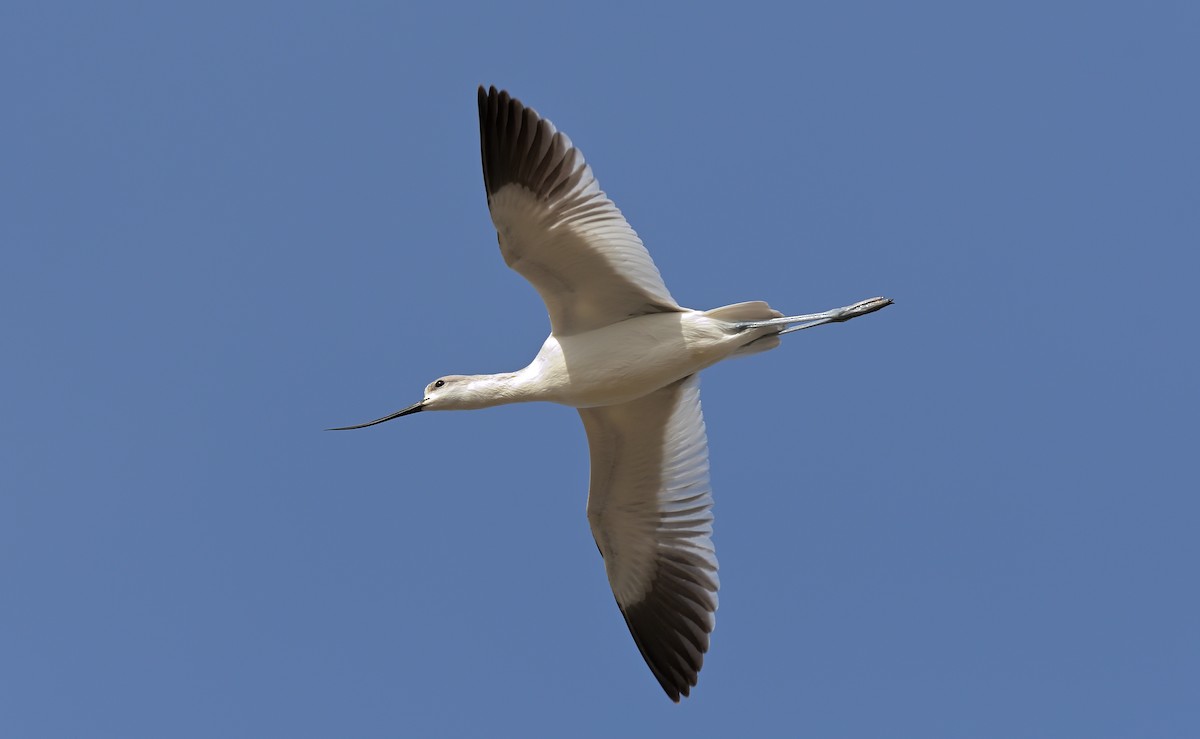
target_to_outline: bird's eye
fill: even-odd
[[[433,383],[435,387],[439,388],[445,385],[445,381],[440,379]]]

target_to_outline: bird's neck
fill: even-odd
[[[536,400],[525,371],[512,372],[486,375],[470,376],[467,392],[469,399],[467,408],[475,409]]]

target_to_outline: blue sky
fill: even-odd
[[[0,9],[2,388],[0,406],[0,734],[24,737],[498,736],[1189,737],[1200,735],[1200,618],[1194,297],[1200,239],[1199,12],[1193,3],[1020,3],[576,4],[14,3]],[[671,705],[644,666],[614,604],[584,516],[588,456],[575,411],[538,405],[412,417],[364,432],[323,433],[409,405],[438,374],[515,370],[531,358],[549,327],[535,292],[502,263],[487,214],[478,158],[475,85],[503,86],[567,131],[650,249],[676,299],[697,309],[761,298],[790,313],[820,310],[885,293],[898,303],[881,314],[792,336],[780,350],[711,368],[703,377],[723,591],[712,648],[692,699]]]

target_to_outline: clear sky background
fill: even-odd
[[[0,733],[7,737],[784,736],[845,737],[1200,737],[1200,535],[1196,297],[1200,235],[1200,11],[1195,3],[606,3],[5,3],[0,13],[0,368]],[[897,305],[865,319],[793,335],[780,350],[712,368],[703,376],[723,590],[712,647],[693,698],[673,706],[644,666],[614,603],[584,515],[589,460],[576,412],[547,404],[419,416],[351,434],[321,429],[371,419],[415,401],[438,374],[515,370],[533,357],[549,326],[535,291],[502,263],[486,208],[479,163],[475,86],[503,86],[567,131],[648,246],[677,300],[697,309],[761,298],[790,313],[821,310],[884,293]]]

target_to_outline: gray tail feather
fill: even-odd
[[[741,357],[759,353],[773,349],[780,345],[781,341],[779,333],[771,333],[760,337],[740,347],[730,357]]]

